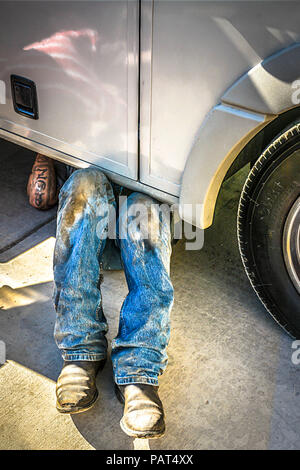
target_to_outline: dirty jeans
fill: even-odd
[[[106,358],[107,352],[106,334],[108,329],[102,306],[102,299],[100,287],[101,271],[101,259],[107,238],[111,209],[118,209],[116,229],[116,242],[119,248],[128,286],[128,294],[123,303],[120,314],[118,335],[112,342],[112,360],[115,380],[116,384],[143,383],[158,385],[158,377],[167,365],[166,349],[170,334],[170,313],[173,302],[173,289],[169,274],[171,247],[170,221],[166,210],[160,210],[157,201],[143,194],[134,192],[118,207],[109,179],[99,170],[90,168],[75,171],[64,184],[60,192],[57,225],[57,234],[54,255],[54,302],[57,314],[54,334],[56,342],[62,353],[63,359],[69,361],[94,361]]]

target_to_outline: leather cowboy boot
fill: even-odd
[[[165,427],[163,406],[158,394],[158,387],[147,384],[131,384],[126,386],[116,385],[115,389],[118,399],[125,404],[123,417],[120,422],[121,429],[129,436],[139,438],[158,438],[164,435]]]
[[[58,378],[56,386],[56,395],[57,399],[56,406],[57,410],[61,413],[73,414],[85,411],[91,408],[98,398],[98,392],[96,386],[96,376],[99,370],[103,369],[105,363],[105,359],[98,361],[65,361],[60,375]]]

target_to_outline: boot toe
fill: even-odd
[[[165,430],[164,416],[163,407],[158,395],[157,388],[151,385],[137,384],[119,387],[119,391],[123,396],[125,403],[124,414],[120,424],[123,431],[131,437],[146,438],[156,438],[160,437],[164,434]]]
[[[142,435],[145,437],[154,437],[152,436],[160,437],[164,432],[165,428],[163,416],[159,413],[151,412],[152,411],[144,412],[143,410],[139,410],[126,414],[122,419],[122,423],[124,427],[130,432],[130,431],[135,435]]]
[[[65,364],[57,381],[56,390],[56,395],[57,399],[56,406],[57,410],[62,413],[69,413],[69,414],[82,412],[92,407],[98,397],[98,393],[95,382],[95,378],[100,365],[93,363],[86,364],[82,362],[78,363],[67,363]]]

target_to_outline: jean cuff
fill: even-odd
[[[147,384],[155,386],[159,386],[158,379],[154,378],[142,376],[131,376],[129,377],[115,377],[115,381],[117,385],[139,384]]]
[[[106,354],[100,353],[100,354],[80,353],[66,353],[62,352],[62,356],[63,360],[68,361],[100,361],[104,359],[106,359]]]

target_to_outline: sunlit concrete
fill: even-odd
[[[71,418],[57,413],[54,404],[55,382],[13,361],[8,361],[1,369],[0,430],[1,449],[84,449],[92,449],[92,447],[78,431]]]
[[[53,281],[52,259],[55,242],[55,237],[49,237],[49,238],[37,245],[9,261],[5,263],[0,263],[0,288],[4,286],[8,286],[15,289],[45,282]]]
[[[150,442],[151,449],[237,449],[300,448],[300,409],[299,405],[300,383],[299,367],[291,362],[292,341],[275,323],[260,303],[249,284],[240,261],[236,239],[235,215],[244,172],[225,183],[219,198],[215,225],[206,231],[203,250],[186,252],[183,240],[177,243],[172,255],[171,274],[175,289],[175,301],[172,313],[172,330],[169,350],[169,367],[160,380],[161,397],[165,405],[167,429],[165,437]],[[20,246],[11,250],[9,259],[16,263],[0,293],[0,339],[6,343],[8,361],[0,370],[0,449],[91,449],[133,449],[134,443],[119,427],[123,409],[114,395],[111,364],[109,360],[98,379],[100,398],[92,409],[85,413],[67,417],[59,415],[55,408],[54,387],[62,362],[53,339],[55,315],[51,299],[53,284],[49,275],[52,265],[53,237],[53,223],[32,235],[36,243],[46,240],[44,244],[35,247],[34,262],[28,264],[26,270],[16,260],[16,253],[20,254]],[[110,328],[108,335],[109,342],[117,334],[119,310],[127,292],[123,271],[106,272],[102,286],[104,309]],[[24,257],[32,241],[23,241]],[[136,442],[135,447],[148,444]]]

